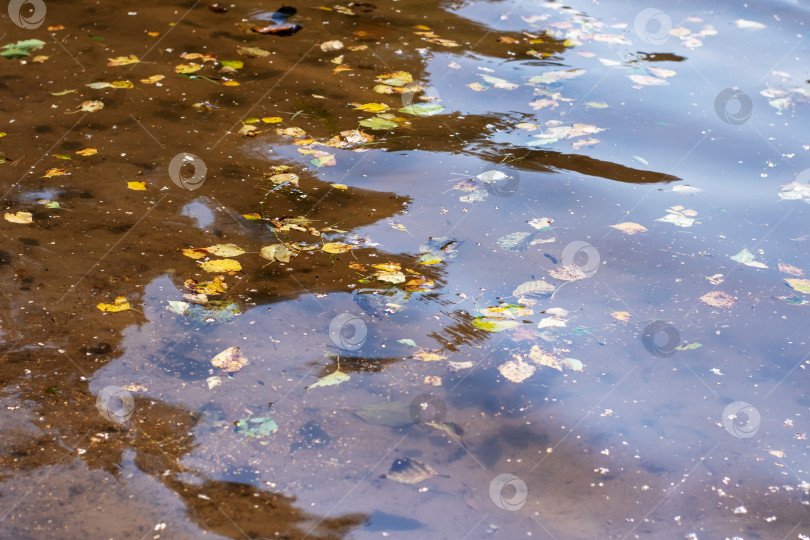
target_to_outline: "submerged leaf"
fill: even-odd
[[[228,373],[232,373],[237,372],[249,363],[248,359],[241,353],[239,347],[231,347],[224,350],[211,359],[212,366],[219,368]]]
[[[307,387],[307,389],[318,387],[337,385],[350,379],[349,375],[343,372],[336,370],[336,371],[328,375],[321,378],[313,384]]]
[[[415,484],[432,477],[437,474],[431,466],[418,460],[410,458],[399,458],[394,461],[388,473],[383,477],[405,484]]]

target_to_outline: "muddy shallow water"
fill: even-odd
[[[657,10],[641,3],[469,2],[304,3],[287,19],[268,3],[164,3],[78,1],[9,7],[1,45],[40,39],[27,55],[0,59],[2,242],[0,249],[0,538],[625,538],[810,538],[809,256],[810,161],[806,6],[790,1],[711,6],[688,1]],[[255,32],[276,24],[301,25],[291,36]]]

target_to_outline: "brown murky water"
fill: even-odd
[[[640,3],[432,2],[298,4],[292,17],[273,16],[280,6],[252,1],[211,9],[206,3],[10,2],[1,45],[27,40],[0,58],[2,183],[0,331],[0,538],[552,538],[809,538],[810,528],[808,356],[810,151],[808,134],[807,6],[789,1],[708,7],[691,1],[656,10]],[[302,27],[286,37],[252,31],[283,23]],[[236,346],[229,363],[211,360]]]

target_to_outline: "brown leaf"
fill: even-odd
[[[700,300],[714,307],[732,307],[736,302],[735,298],[729,294],[722,291],[712,291],[700,297]]]
[[[241,353],[239,347],[231,347],[221,352],[211,359],[212,366],[219,368],[228,373],[236,373],[249,363],[248,359]]]

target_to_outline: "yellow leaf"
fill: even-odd
[[[160,32],[147,32],[147,36],[148,35],[151,37],[158,37],[160,34]]]
[[[625,322],[629,321],[630,317],[630,313],[626,311],[622,311],[620,312],[613,312],[612,311],[611,316],[618,320]]]
[[[390,272],[399,271],[401,267],[400,263],[392,262],[388,263],[384,263],[372,265],[373,268]]]
[[[278,129],[276,131],[277,134],[282,135],[296,137],[300,138],[301,137],[306,137],[306,132],[302,129],[298,127],[288,127],[290,128]]]
[[[188,64],[180,64],[175,66],[174,70],[176,73],[183,74],[193,73],[200,70],[202,67],[202,65],[194,63]]]
[[[222,85],[227,86],[238,86],[241,84],[236,81],[232,81],[232,80],[230,81],[226,81],[222,83]]]
[[[438,361],[448,358],[444,355],[442,355],[440,350],[432,350],[422,349],[412,354],[413,358],[427,362]]]
[[[111,83],[109,83],[109,86],[113,88],[123,88],[125,89],[132,88],[135,86],[129,81],[114,81]]]
[[[261,215],[257,213],[251,213],[247,214],[243,214],[242,217],[249,220],[257,220],[262,219]]]
[[[147,188],[146,182],[140,181],[129,181],[128,183],[127,181],[128,188],[131,190],[146,190]]]
[[[339,242],[332,242],[330,243],[326,243],[322,246],[322,250],[325,252],[334,254],[343,253],[352,249],[359,246],[347,244]]]
[[[86,112],[96,112],[99,110],[103,109],[104,105],[103,102],[96,100],[92,100],[90,101],[85,101],[80,104],[80,110]]]
[[[202,249],[190,248],[185,249],[181,249],[181,251],[184,255],[193,259],[200,259],[205,258],[208,254],[208,252]]]
[[[93,148],[86,147],[75,152],[78,155],[85,156],[89,156],[97,154],[97,149]]]
[[[165,76],[163,75],[154,75],[145,79],[141,79],[140,82],[146,84],[153,84],[165,78]]]
[[[108,58],[109,62],[108,62],[107,66],[120,66],[138,63],[139,59],[134,55],[129,55],[127,56],[122,56],[114,58]]]
[[[796,291],[807,294],[810,294],[810,280],[806,279],[786,279],[787,284]]]
[[[336,74],[345,71],[349,71],[354,69],[350,67],[342,64],[333,68],[333,73]]]
[[[207,261],[201,264],[202,269],[209,272],[233,272],[242,270],[242,266],[238,261],[231,259],[221,259],[217,260]]]
[[[402,87],[413,81],[413,77],[409,72],[401,71],[397,71],[395,72],[383,73],[377,77],[377,81],[384,84],[396,87]]]
[[[319,379],[313,384],[307,387],[306,389],[312,389],[310,388],[329,386],[336,385],[349,380],[350,379],[349,375],[343,372],[337,370],[330,374]]]
[[[100,310],[104,312],[118,312],[127,310],[132,309],[127,299],[123,296],[118,296],[115,300],[113,304],[103,303],[99,303],[96,307]]]
[[[23,224],[30,224],[33,220],[31,212],[20,211],[15,213],[5,212],[4,216],[6,220],[12,223]]]
[[[233,244],[218,244],[205,248],[201,248],[206,252],[215,256],[226,257],[233,257],[238,256],[245,253],[245,251],[239,247]]]
[[[367,103],[362,105],[355,107],[356,110],[360,110],[369,112],[373,113],[382,112],[388,110],[389,108],[387,105],[379,103]]]
[[[633,222],[625,222],[609,226],[616,229],[629,235],[633,235],[640,232],[645,232],[648,230],[643,226]]]
[[[46,178],[48,178],[56,176],[66,175],[70,173],[67,173],[66,169],[53,168],[46,171],[46,173],[41,177]]]
[[[49,58],[49,56],[41,55],[37,55],[39,56],[35,56],[32,60],[32,62],[37,63],[42,63]]]
[[[280,117],[264,117],[261,119],[263,123],[279,123],[283,121],[284,120]]]
[[[331,184],[331,187],[342,190],[346,190],[349,188],[344,184]]]

